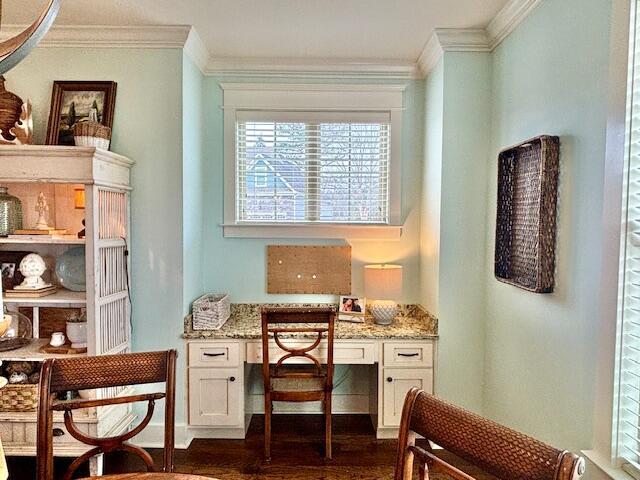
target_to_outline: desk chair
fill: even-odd
[[[65,426],[70,435],[81,442],[94,447],[73,461],[62,478],[66,480],[71,479],[76,470],[93,456],[119,450],[127,451],[141,457],[150,473],[157,470],[150,455],[145,450],[126,442],[145,428],[152,418],[156,400],[165,399],[164,465],[160,474],[134,474],[107,476],[99,478],[156,479],[196,479],[201,477],[173,474],[174,466],[175,374],[176,350],[165,351],[63,359],[46,359],[42,366],[39,390],[40,394],[38,409],[37,480],[53,480],[53,411],[64,412]],[[130,403],[134,402],[148,402],[147,412],[140,424],[122,435],[106,438],[93,438],[80,431],[74,422],[73,411],[77,409]],[[165,391],[107,398],[60,401],[55,398],[57,394],[64,391],[94,389],[154,383],[166,384]]]
[[[264,449],[265,461],[271,461],[271,424],[274,401],[289,402],[322,401],[325,418],[325,458],[331,459],[332,455],[331,445],[332,427],[331,407],[334,365],[333,358],[336,309],[332,308],[263,308],[261,317],[262,321],[262,339],[265,416],[265,430]],[[302,348],[287,347],[285,337],[305,337],[311,336],[309,345]],[[326,363],[322,364],[317,351],[321,343],[326,343]],[[269,340],[272,335],[278,350],[273,353],[273,359],[278,361],[273,365],[269,362],[271,354]],[[284,366],[288,359],[293,359],[297,364]]]
[[[455,480],[474,480],[473,478],[434,455],[429,448],[425,450],[415,445],[416,433],[490,474],[501,479],[536,480],[577,480],[584,474],[585,460],[567,451],[558,450],[535,439],[443,401],[414,387],[406,396],[401,423],[394,480],[412,480],[414,459],[419,462],[419,479],[428,480],[431,472],[443,472]]]

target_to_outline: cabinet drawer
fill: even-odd
[[[240,365],[240,346],[238,342],[234,343],[189,342],[189,367],[234,367]]]
[[[189,387],[188,391],[189,411],[189,424],[199,426],[238,426],[242,424],[242,418],[244,414],[244,405],[242,393],[242,386],[243,382],[242,369],[238,368],[189,368]]]
[[[375,350],[375,344],[372,342],[344,342],[339,343],[334,343],[334,364],[374,364],[376,360]],[[247,343],[246,347],[247,363],[262,363],[262,343],[258,341]],[[270,341],[269,355],[270,363],[275,363],[286,353],[281,349],[272,341]],[[327,354],[326,344],[324,343],[317,348],[308,353],[318,358],[322,363],[326,362]],[[285,346],[302,348],[313,344],[313,339],[301,341],[297,340],[293,341],[288,341],[284,338],[283,342]],[[309,361],[304,359],[291,359],[284,362],[291,364],[299,363],[309,363]]]
[[[417,387],[428,393],[433,393],[433,370],[430,368],[383,368],[382,386],[383,394],[382,417],[383,425],[389,427],[395,427],[400,425],[403,406],[406,395],[412,387]]]
[[[433,342],[407,343],[385,342],[383,346],[383,361],[385,367],[433,367]]]

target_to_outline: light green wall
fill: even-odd
[[[270,295],[266,294],[266,246],[270,244],[341,244],[345,241],[312,239],[302,240],[224,238],[221,225],[223,221],[223,117],[221,108],[223,97],[218,78],[210,77],[206,79],[205,100],[207,115],[206,149],[207,164],[206,176],[208,180],[205,203],[205,263],[204,284],[206,290],[227,292],[235,303],[252,302],[337,301],[336,296]],[[402,209],[405,222],[402,238],[396,241],[375,241],[349,240],[352,247],[353,269],[352,290],[354,294],[363,294],[363,265],[368,263],[389,262],[404,264],[404,282],[403,302],[416,303],[420,298],[419,270],[420,202],[423,124],[424,120],[423,98],[424,94],[423,82],[408,82],[404,96],[402,176]],[[242,81],[279,82],[283,80],[247,79],[236,79],[225,78],[226,82]],[[312,83],[321,83],[327,80],[305,79]]]
[[[205,167],[204,139],[205,135],[205,106],[203,101],[204,87],[204,77],[202,73],[189,57],[183,54],[183,85],[182,89],[183,107],[183,124],[182,128],[183,148],[183,196],[182,200],[183,212],[183,257],[184,275],[183,314],[189,314],[192,300],[203,294],[204,289],[203,280],[204,236],[203,227],[204,223]]]
[[[476,411],[482,410],[482,386],[484,370],[484,288],[485,284],[484,269],[486,198],[487,179],[486,164],[490,131],[491,58],[489,53],[445,52],[442,59],[426,80],[426,113],[425,158],[423,167],[422,232],[422,260],[423,304],[436,306],[440,335],[436,394]]]
[[[610,14],[611,2],[602,0],[544,0],[495,51],[493,57],[493,118],[489,172],[486,263],[487,307],[485,413],[500,421],[564,448],[575,449],[589,447],[592,431],[599,287],[598,283],[602,236],[601,226]],[[561,143],[558,211],[556,287],[554,294],[534,294],[496,281],[492,272],[494,240],[497,153],[502,148],[540,134],[559,135]]]
[[[31,98],[34,108],[35,143],[44,143],[53,80],[112,80],[118,82],[112,146],[112,150],[136,160],[132,173],[132,240],[131,244],[133,317],[133,350],[155,350],[175,347],[181,349],[182,342],[178,340],[182,330],[183,297],[182,170],[182,50],[41,48],[35,50],[21,63],[7,74],[7,87],[25,99]],[[183,419],[183,392],[181,388],[178,392],[177,422]],[[183,386],[184,355],[180,352],[178,386]]]
[[[442,339],[439,346],[439,369],[436,386],[438,394],[477,411],[482,409],[482,385],[484,369],[484,318],[482,312],[485,285],[484,270],[486,194],[486,174],[485,161],[488,150],[490,130],[490,90],[491,72],[490,55],[485,53],[447,52],[444,56],[444,102],[441,216],[439,275],[439,333]]]
[[[439,280],[441,204],[443,129],[444,88],[444,60],[441,59],[425,80],[425,122],[424,145],[424,158],[422,174],[421,217],[420,254],[421,264],[421,304],[434,315],[439,316]]]

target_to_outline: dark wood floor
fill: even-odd
[[[223,480],[387,480],[392,479],[395,460],[396,444],[395,440],[377,440],[368,417],[361,415],[338,415],[334,417],[333,461],[325,462],[323,458],[323,420],[321,415],[276,415],[273,424],[272,463],[266,464],[262,461],[263,441],[263,416],[254,416],[246,440],[194,440],[188,450],[176,450],[176,471],[214,477]],[[11,458],[8,463],[11,474],[10,480],[33,480],[35,476],[34,460],[30,458]],[[105,458],[105,469],[107,473],[141,470],[141,465],[134,459],[118,454]],[[491,478],[478,472],[459,460],[452,460],[456,465],[482,480]],[[55,462],[59,475],[69,460],[60,459]],[[157,462],[161,462],[161,451],[152,451]],[[449,478],[441,476],[432,476],[436,480]]]

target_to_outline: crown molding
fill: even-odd
[[[540,4],[544,0],[510,0],[497,14],[487,27],[487,32],[492,50],[496,47]]]
[[[54,25],[40,43],[38,47],[95,48],[168,48],[183,49],[205,75],[254,77],[347,79],[356,78],[405,80],[425,77],[437,64],[444,52],[491,52],[544,0],[509,0],[485,29],[464,29],[436,28],[415,62],[408,61],[356,59],[340,59],[216,58],[212,57],[196,30],[192,26],[184,25],[150,26],[94,26]],[[0,41],[8,39],[24,31],[26,25],[4,25],[0,33]]]
[[[464,52],[462,51],[477,52],[490,52],[490,45],[487,33],[484,29],[445,29],[439,28],[435,29],[417,60],[417,64],[420,75],[423,78],[436,66],[445,51]]]
[[[498,13],[485,29],[435,29],[422,51],[417,61],[420,77],[424,78],[438,63],[444,52],[448,51],[489,52],[493,51],[543,0],[510,0]]]
[[[417,66],[414,62],[378,61],[351,59],[340,60],[330,59],[274,59],[248,58],[212,58],[204,71],[205,75],[220,76],[307,78],[307,77],[332,79],[335,78],[345,79],[352,78],[390,79],[402,80],[418,78],[419,74]]]
[[[112,48],[184,48],[191,31],[193,27],[184,25],[168,26],[96,26],[54,25],[38,45],[38,47]],[[24,31],[26,25],[3,25],[0,34],[0,40],[6,40]]]
[[[194,27],[191,27],[184,45],[184,53],[190,58],[203,74],[206,72],[210,58],[209,51]]]

